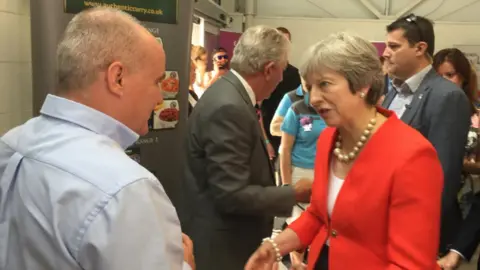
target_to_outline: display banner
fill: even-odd
[[[227,53],[230,57],[230,59],[233,55],[234,48],[242,33],[241,33],[226,31],[221,30],[219,36],[219,46],[224,48],[227,52]]]
[[[64,6],[65,12],[75,14],[85,9],[100,6],[115,8],[129,13],[141,21],[146,21],[160,23],[176,24],[177,22],[178,5],[177,0],[164,0],[160,1],[150,0],[64,0]]]
[[[386,47],[386,46],[385,42],[372,42],[372,44],[376,47],[378,54],[378,56],[382,56],[384,51]]]

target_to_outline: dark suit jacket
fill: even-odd
[[[289,63],[283,74],[283,79],[272,93],[269,98],[265,99],[262,103],[261,109],[262,111],[264,128],[271,143],[274,148],[277,152],[281,141],[281,137],[276,136],[272,136],[270,132],[270,125],[273,118],[276,110],[284,95],[290,91],[296,89],[301,83],[299,72],[297,68],[290,64]]]
[[[415,93],[412,101],[400,119],[416,129],[433,144],[438,154],[444,174],[444,188],[442,196],[442,211],[440,253],[445,253],[455,238],[462,220],[461,214],[457,199],[457,195],[461,187],[461,176],[465,146],[470,125],[470,119],[471,113],[468,99],[463,90],[447,80],[441,77],[432,69],[426,76]],[[398,91],[392,90],[386,95],[383,106],[388,108]]]
[[[451,248],[461,253],[467,260],[471,259],[477,247],[480,240],[480,193],[476,193],[473,201],[472,206],[459,231],[457,238]],[[480,269],[480,259],[477,263],[477,269]]]
[[[241,82],[233,73],[229,72],[213,84],[199,100],[190,116],[188,124],[186,163],[186,188],[192,212],[188,231],[193,241],[197,270],[242,270],[249,257],[261,243],[262,239],[271,236],[274,216],[286,216],[290,214],[295,201],[293,189],[289,187],[276,187],[273,173],[253,104]]]

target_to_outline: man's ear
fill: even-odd
[[[422,41],[423,42],[418,42],[416,46],[417,55],[422,55],[427,54],[428,45],[427,43]]]
[[[273,62],[268,62],[268,63],[264,65],[264,75],[267,80],[269,80],[273,71],[275,63]]]
[[[122,63],[120,62],[114,62],[108,67],[106,77],[109,91],[118,96],[122,96],[124,93],[124,83],[125,69]]]

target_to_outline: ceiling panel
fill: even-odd
[[[335,4],[331,3],[335,1],[329,0],[312,0],[309,2],[312,2],[326,10],[333,15],[335,15],[331,17],[338,18],[369,18],[373,19],[375,18],[374,14],[367,9],[359,0],[336,0]],[[291,0],[295,2],[307,1],[308,0]]]
[[[361,0],[263,0],[257,0],[257,15],[261,16],[304,17],[330,18],[374,19],[378,17],[361,3]],[[411,10],[407,10],[404,15],[412,12],[429,18],[434,20],[451,21],[480,22],[480,0],[421,0],[423,1]],[[387,5],[387,1],[389,1],[389,15],[394,16],[417,1],[417,0],[366,0],[382,15],[386,15],[385,10]]]
[[[415,6],[414,10],[420,4],[423,2],[425,2],[425,0],[424,0],[418,4],[418,0],[404,0],[400,1],[396,0],[390,0],[390,6],[389,13],[390,15],[394,15],[398,14],[402,12],[404,13],[405,9],[413,5],[415,5]],[[442,1],[440,0],[429,0],[429,2]],[[411,12],[407,11],[405,15],[409,14]]]
[[[308,1],[304,0],[257,0],[257,9],[256,11],[257,15],[273,16],[277,16],[310,17],[318,17],[320,18],[331,17],[331,15],[320,7],[317,6]]]
[[[439,19],[446,21],[463,21],[467,22],[471,20],[473,18],[477,18],[477,21],[480,21],[480,15],[479,17],[480,9],[480,1],[476,1],[474,2],[470,1],[469,3],[464,3],[463,7],[457,5],[456,9],[452,10],[451,9],[449,13],[443,14],[443,16]],[[457,10],[455,12],[451,13],[451,12],[455,10]]]

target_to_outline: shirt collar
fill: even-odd
[[[113,140],[117,143],[124,149],[132,145],[139,137],[139,135],[115,119],[99,111],[84,105],[65,98],[49,94],[47,96],[40,112],[43,115],[58,119],[75,124],[98,134],[106,136]]]
[[[299,96],[304,96],[304,92],[301,83],[296,90],[296,95]]]
[[[392,80],[392,84],[395,90],[399,92],[401,92],[404,87],[408,86],[409,90],[413,93],[418,89],[423,80],[427,74],[432,68],[432,67],[433,66],[429,65],[423,69],[409,78],[404,82],[403,83],[397,80],[396,79]]]
[[[256,103],[256,98],[255,94],[253,90],[246,80],[237,72],[235,70],[231,69],[230,71],[238,78],[246,90],[249,97],[251,99],[252,105],[255,105]]]

